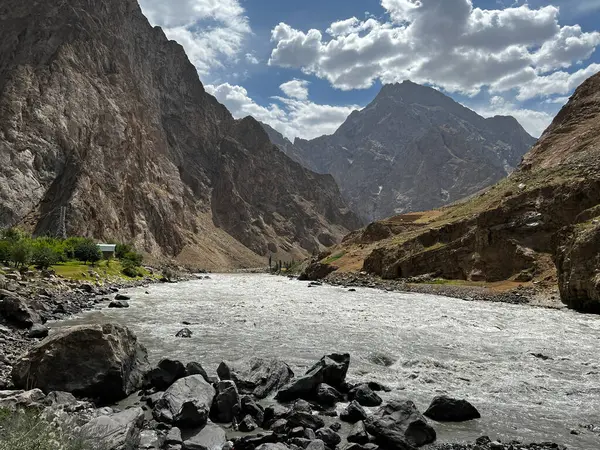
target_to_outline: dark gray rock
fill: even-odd
[[[383,447],[389,448],[392,450],[402,450],[411,449],[415,446],[422,446],[434,442],[436,438],[435,430],[428,424],[425,418],[411,401],[392,401],[386,405],[382,406],[375,415],[370,417],[365,421],[365,425],[367,432],[375,437],[376,443]]]
[[[234,418],[241,408],[240,399],[237,388],[234,382],[230,380],[222,380],[217,385],[217,394],[212,405],[211,416],[214,421],[220,423],[227,423],[232,422]]]
[[[165,438],[165,444],[182,444],[183,440],[182,439],[182,435],[181,430],[177,427],[172,427],[168,432]]]
[[[251,396],[246,395],[241,398],[241,410],[242,416],[250,415],[259,426],[263,426],[265,414],[263,407],[256,403]]]
[[[280,419],[284,419],[288,416],[291,411],[291,409],[285,406],[278,404],[274,404],[265,408],[264,417],[264,423],[268,428],[271,424]]]
[[[343,395],[339,391],[325,383],[322,383],[317,386],[316,395],[316,399],[319,404],[327,406],[332,406],[339,402],[343,400]]]
[[[352,401],[340,415],[340,419],[345,422],[354,423],[366,420],[368,416],[365,410],[361,406],[358,402]]]
[[[146,374],[144,384],[148,389],[149,387],[154,388],[159,391],[164,391],[173,384],[177,380],[186,376],[186,369],[180,361],[167,359],[163,359],[157,364],[159,365]]]
[[[285,434],[286,431],[288,427],[288,423],[286,419],[280,418],[282,419],[277,419],[276,421],[271,424],[270,428],[274,433],[279,434]]]
[[[293,376],[293,372],[287,364],[277,359],[271,359],[251,358],[253,359],[239,361],[235,363],[222,362],[217,370],[219,377],[225,380],[231,379],[235,382],[240,393],[245,394],[251,394],[260,399],[265,398],[273,392],[285,386]]]
[[[439,422],[461,422],[481,418],[480,414],[476,408],[466,400],[453,399],[447,396],[439,396],[434,398],[431,404],[424,415]]]
[[[374,391],[370,389],[368,385],[364,384],[359,386],[351,391],[350,396],[352,398],[362,406],[371,407],[378,406],[382,404],[382,399]]]
[[[209,422],[201,429],[185,439],[183,443],[182,450],[221,450],[227,441],[225,431],[220,427]]]
[[[44,400],[44,404],[51,406],[58,406],[73,405],[77,404],[77,400],[71,393],[65,392],[57,392],[55,391],[48,394]]]
[[[58,329],[49,337],[37,344],[18,360],[13,368],[12,375],[14,383],[17,388],[39,387],[43,392],[60,391],[69,392],[77,396],[95,399],[100,403],[111,403],[122,399],[141,388],[144,375],[148,369],[147,352],[128,328],[113,324],[83,325]]]
[[[313,411],[311,405],[307,401],[303,399],[300,399],[295,401],[292,407],[293,412],[294,411],[299,411],[303,412],[312,413]]]
[[[192,428],[202,426],[206,424],[215,394],[215,390],[211,385],[207,383],[201,375],[193,375],[176,381],[163,395],[154,407],[153,414],[157,421],[170,423],[183,428]]]
[[[186,374],[187,376],[194,375],[202,375],[204,379],[208,382],[210,382],[209,377],[206,371],[199,362],[189,362],[186,366]]]
[[[341,436],[330,428],[320,428],[322,429],[317,429],[315,433],[317,438],[323,441],[328,448],[333,449],[341,442]]]
[[[292,428],[297,427],[309,428],[315,430],[322,428],[324,425],[323,419],[318,416],[306,412],[298,411],[294,411],[287,416],[288,426]]]
[[[129,308],[130,304],[126,301],[120,300],[113,300],[115,301],[111,301],[108,306],[110,308]]]
[[[28,333],[28,337],[31,338],[42,339],[48,336],[49,332],[49,328],[44,325],[40,324],[35,324],[29,329]]]
[[[187,328],[183,328],[183,329],[177,332],[175,336],[179,338],[191,338],[193,333],[192,332],[192,331]]]
[[[365,427],[364,422],[358,421],[354,426],[349,434],[347,438],[348,442],[361,444],[365,444],[369,442],[369,437]]]
[[[131,299],[131,297],[130,296],[118,293],[118,294],[115,295],[115,300],[120,301],[127,301]]]
[[[289,401],[301,398],[309,399],[315,397],[317,388],[321,383],[325,383],[333,387],[337,387],[343,384],[349,367],[350,355],[346,354],[331,354],[324,357],[308,370],[305,375],[297,378],[293,380],[277,393],[276,398],[281,401]]]
[[[5,290],[0,290],[0,317],[2,317],[8,322],[20,328],[29,328],[38,323],[41,323],[41,319],[38,313],[29,307],[24,299],[16,294]]]
[[[240,421],[239,426],[239,431],[244,432],[251,432],[257,429],[258,427],[257,423],[255,421],[252,416],[248,415],[247,415]]]

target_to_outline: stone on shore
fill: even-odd
[[[187,374],[185,366],[180,361],[167,359],[163,359],[158,364],[158,365],[146,374],[144,385],[146,388],[150,387],[154,388],[158,391],[164,391],[176,381],[186,376]]]
[[[445,396],[439,396],[434,398],[431,404],[424,415],[433,420],[440,422],[460,422],[478,419],[482,416],[472,404],[465,400],[455,399]]]
[[[28,333],[28,337],[30,338],[37,339],[42,339],[48,336],[49,332],[49,328],[44,325],[40,324],[34,324],[30,329]]]
[[[324,427],[324,422],[322,418],[316,415],[310,413],[299,411],[294,411],[287,417],[288,427],[293,428],[297,427],[308,428],[315,430],[317,430]]]
[[[84,325],[59,329],[51,336],[32,348],[16,362],[11,373],[16,388],[39,388],[46,393],[53,391],[70,392],[76,396],[94,399],[100,403],[110,403],[123,399],[141,387],[144,375],[148,368],[147,351],[128,328],[113,323],[103,325]]]
[[[221,427],[209,422],[200,430],[191,436],[184,440],[182,450],[221,450],[227,443],[225,431]]]
[[[436,438],[435,430],[428,424],[425,418],[411,401],[401,401],[395,400],[381,407],[374,416],[369,417],[365,422],[365,427],[367,432],[375,437],[377,444],[381,447],[391,450],[402,450],[411,449],[415,446],[419,447],[434,442]]]
[[[341,420],[346,422],[353,423],[366,420],[368,416],[366,412],[362,406],[356,401],[352,401],[340,415]]]
[[[186,372],[187,376],[194,375],[202,375],[204,379],[208,382],[210,382],[208,375],[206,371],[202,366],[200,363],[194,362],[189,362],[186,366]]]
[[[358,421],[354,426],[349,434],[347,438],[348,442],[361,444],[365,444],[369,442],[369,437],[366,430],[364,422]]]
[[[240,393],[245,394],[253,394],[257,399],[262,399],[286,385],[294,375],[293,372],[287,364],[277,359],[271,359],[251,358],[253,359],[239,361],[235,363],[223,362],[218,366],[217,373],[220,379],[234,381]]]
[[[29,328],[38,323],[41,323],[41,319],[38,313],[30,308],[22,297],[12,292],[5,290],[0,290],[0,317],[2,317],[8,322],[20,328]]]
[[[335,449],[341,441],[341,436],[330,428],[320,428],[322,429],[317,429],[315,433],[317,438],[323,441],[328,448]]]
[[[101,416],[93,419],[81,428],[81,435],[92,438],[97,438],[106,442],[109,450],[128,450],[137,449],[140,442],[140,429],[144,420],[144,411],[140,408],[132,408],[116,414],[106,416]]]
[[[294,379],[276,394],[276,399],[282,401],[289,401],[301,398],[315,398],[318,386],[322,383],[324,383],[335,388],[340,387],[344,382],[349,366],[350,358],[350,354],[332,354],[323,357],[312,367],[307,371],[305,375]]]
[[[339,391],[325,383],[322,383],[317,386],[316,395],[316,399],[319,404],[326,406],[333,406],[338,402],[342,401],[344,397]]]
[[[239,394],[236,386],[234,382],[230,380],[222,380],[217,385],[217,393],[214,399],[211,411],[211,417],[213,421],[220,423],[228,423],[232,422],[234,418],[241,410],[241,406]]]
[[[182,428],[193,428],[200,427],[206,424],[208,417],[215,395],[215,389],[208,383],[204,379],[201,375],[194,375],[177,380],[162,396],[157,402],[153,411],[154,418],[158,421],[172,424]]]
[[[353,389],[350,393],[350,397],[357,401],[361,406],[372,407],[381,405],[383,401],[380,396],[375,393],[367,384],[363,384]]]

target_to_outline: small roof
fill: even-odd
[[[100,251],[105,252],[114,252],[116,249],[116,244],[97,244],[97,248],[98,247]]]

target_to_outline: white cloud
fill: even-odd
[[[230,110],[234,117],[241,118],[250,115],[256,119],[266,123],[276,129],[291,140],[297,137],[309,139],[332,133],[343,123],[351,112],[361,107],[355,105],[345,106],[320,105],[309,101],[290,98],[274,97],[272,103],[267,106],[259,105],[250,98],[246,89],[241,86],[226,83],[218,85],[207,85],[206,90],[213,95]]]
[[[546,6],[535,9],[527,5],[494,10],[486,10],[473,7],[471,0],[380,0],[388,15],[388,20],[383,22],[370,18],[363,21],[354,17],[332,23],[326,32],[330,37],[325,38],[321,31],[314,29],[302,32],[282,22],[273,29],[271,38],[275,45],[269,61],[270,65],[301,69],[304,73],[313,74],[330,82],[334,87],[345,90],[368,88],[377,80],[386,83],[410,79],[416,82],[433,84],[447,91],[473,95],[487,87],[496,92],[502,92],[514,89],[521,91],[520,98],[531,97],[528,85],[545,84],[554,81],[555,87],[546,87],[543,92],[560,93],[562,78],[548,79],[556,70],[568,68],[589,58],[600,42],[600,32],[583,32],[579,26],[560,26],[558,21],[559,9],[554,6]],[[593,65],[584,70],[587,74],[593,70]]]
[[[513,103],[506,101],[503,97],[495,96],[490,101],[489,105],[485,106],[473,106],[471,108],[484,117],[492,117],[498,115],[515,117],[518,121],[528,133],[535,137],[539,137],[550,124],[555,116],[546,112],[538,111],[519,107]]]
[[[299,100],[308,100],[308,88],[309,82],[305,80],[294,79],[280,85],[280,88],[284,93],[287,97],[293,98]]]
[[[260,63],[259,59],[252,53],[246,53],[245,58],[247,62],[253,65],[256,65]]]
[[[243,47],[244,40],[251,30],[248,20],[239,0],[140,0],[143,11],[152,24],[162,26],[168,38],[178,41],[184,48],[188,56],[200,74],[205,75],[215,68],[224,67],[224,62],[235,61]]]

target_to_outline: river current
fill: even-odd
[[[394,388],[385,398],[411,398],[423,412],[434,396],[444,393],[469,400],[479,409],[482,419],[461,424],[435,424],[439,442],[471,441],[484,434],[496,439],[529,442],[551,441],[566,445],[571,449],[590,450],[600,449],[600,435],[580,426],[600,424],[600,317],[515,305],[465,301],[430,295],[393,293],[365,288],[352,293],[343,288],[327,286],[308,288],[307,283],[266,275],[211,275],[211,279],[174,284],[163,284],[128,290],[132,298],[128,309],[104,309],[85,313],[55,326],[114,321],[130,327],[148,349],[152,363],[166,356],[186,362],[198,361],[213,375],[220,360],[234,360],[247,357],[277,357],[289,363],[296,373],[300,373],[326,353],[347,352],[352,355],[349,380],[376,380]],[[192,339],[175,338],[185,321],[193,332]],[[381,365],[382,355],[391,360],[392,366]]]

